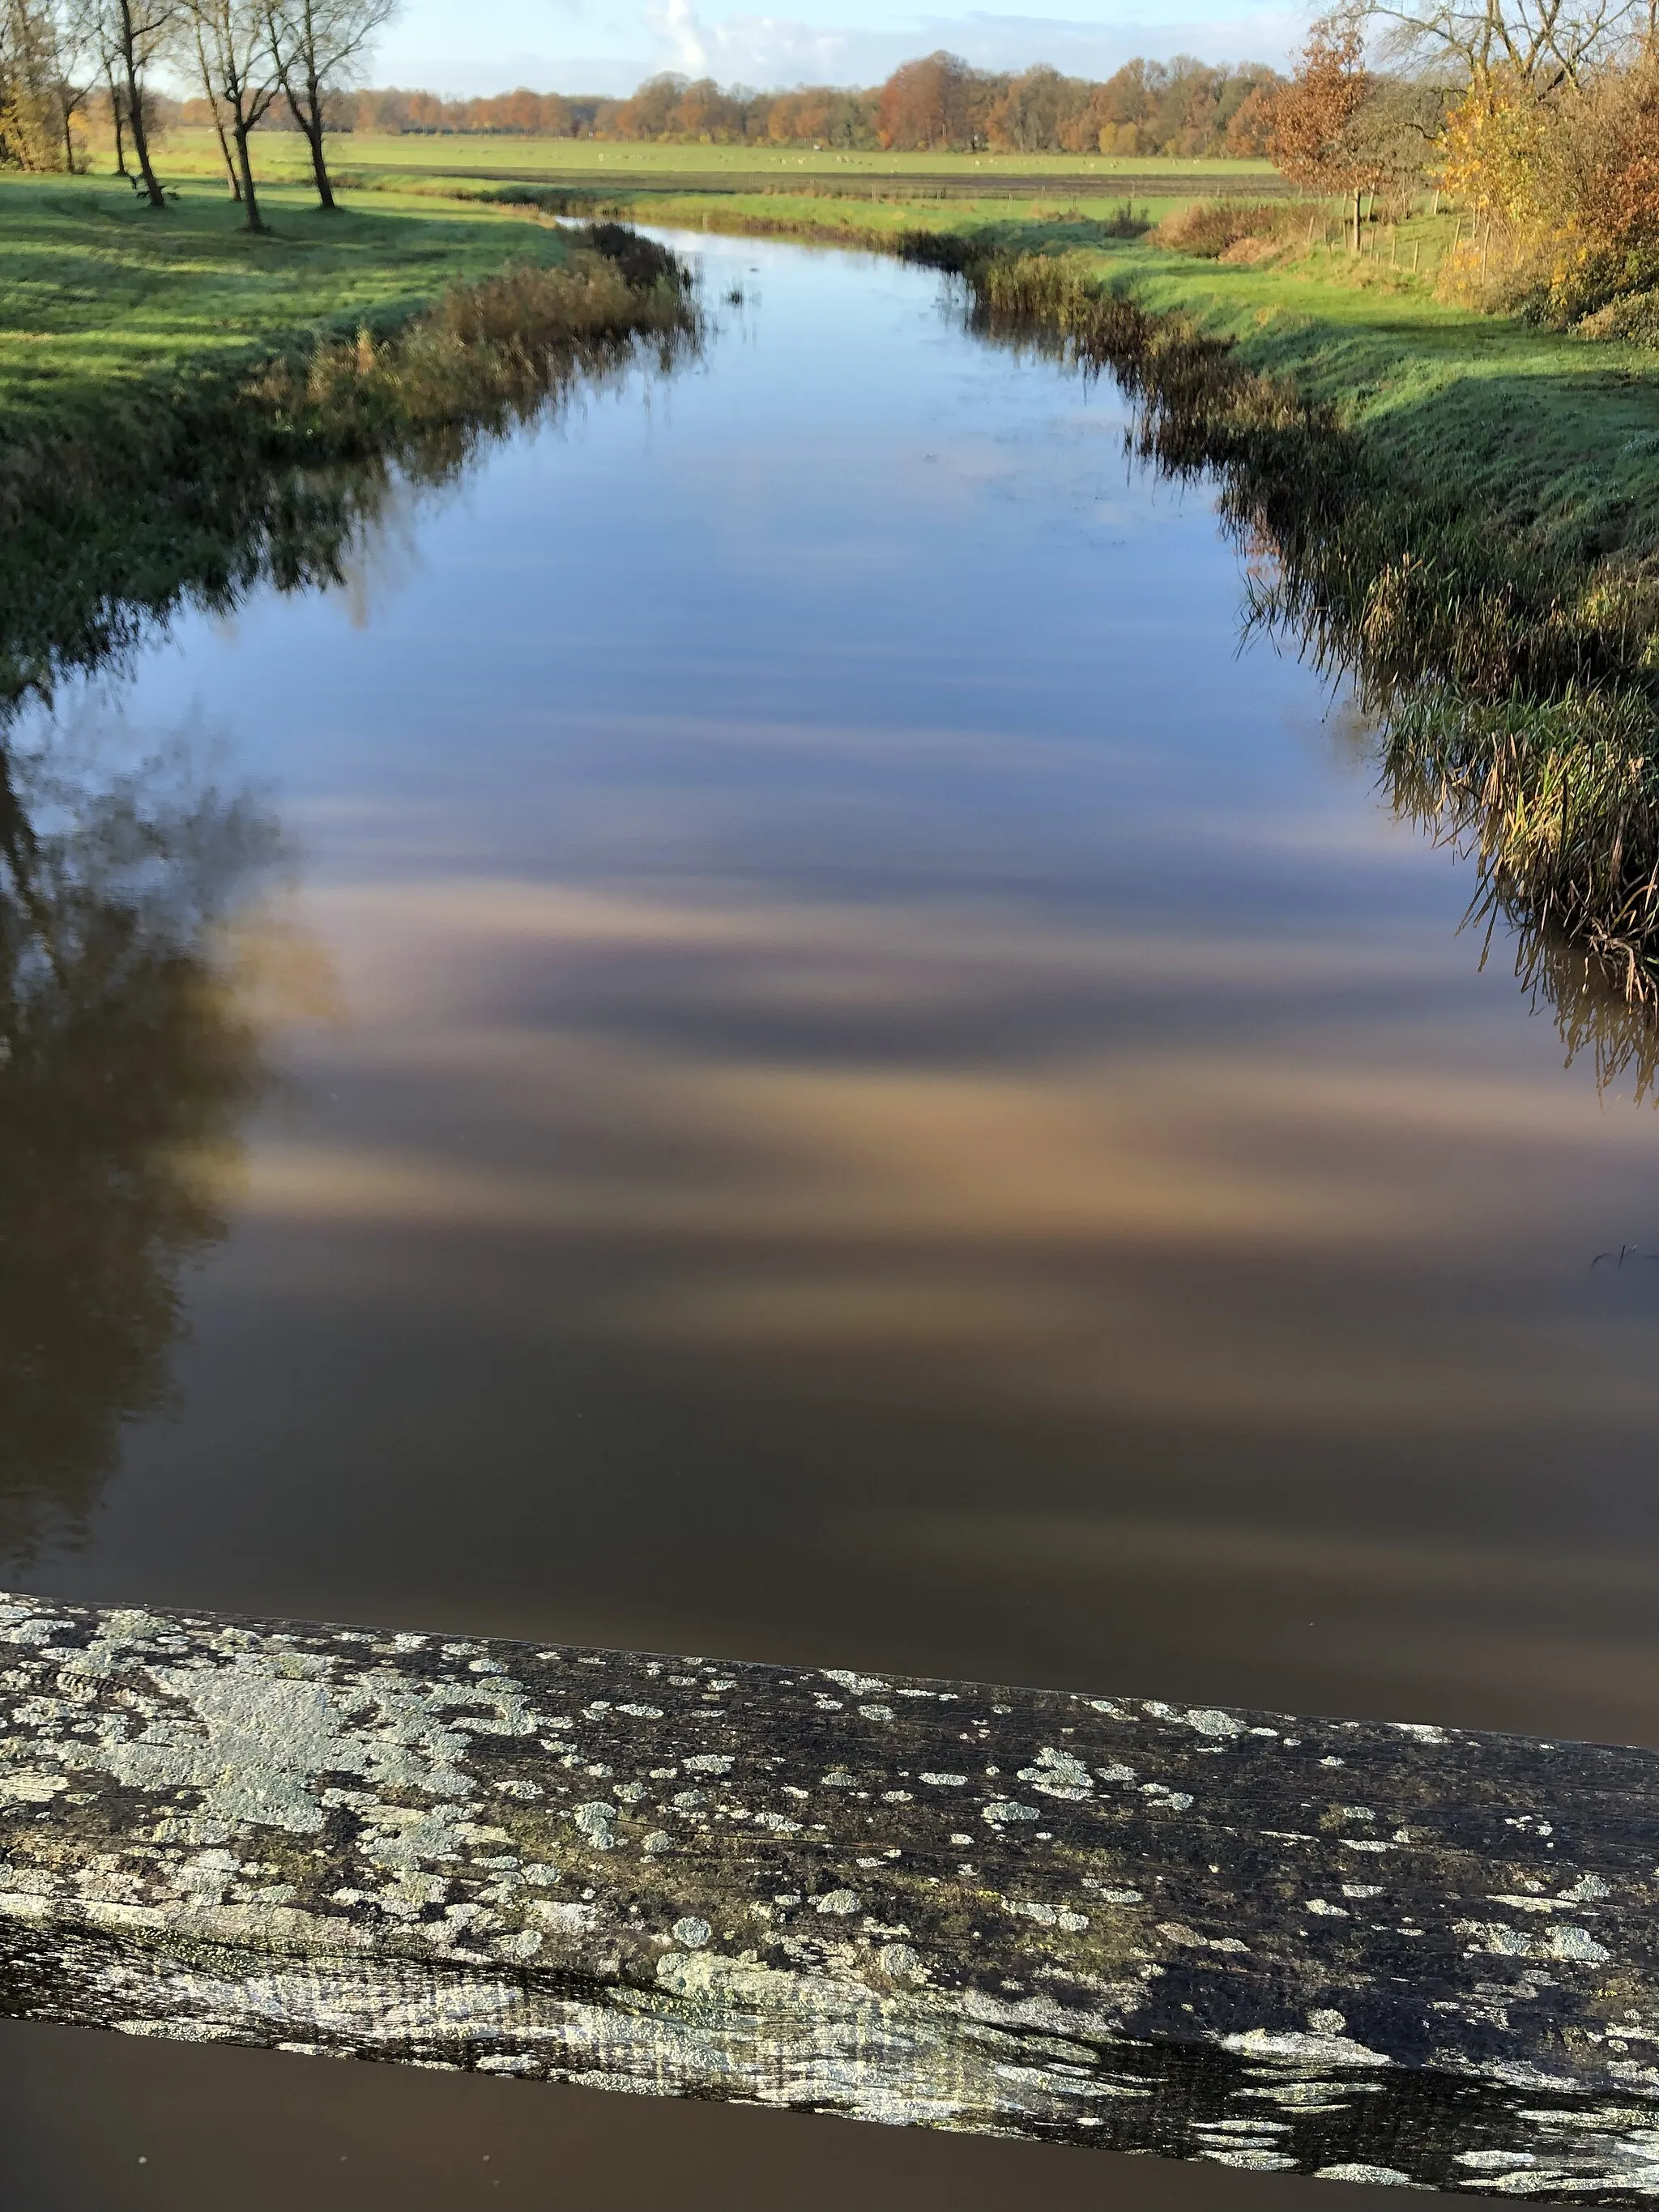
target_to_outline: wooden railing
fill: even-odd
[[[0,2012],[91,2026],[772,2105],[1344,2178],[1589,2203],[1638,2203],[1659,2194],[1659,1755],[1636,1750],[1039,1691],[143,1611],[91,1610],[18,1596],[0,1603]]]

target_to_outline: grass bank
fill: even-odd
[[[531,416],[582,374],[601,374],[647,341],[670,351],[695,337],[696,311],[674,258],[615,226],[557,231],[498,210],[415,208],[325,217],[299,203],[272,204],[273,237],[250,238],[216,195],[188,193],[161,214],[84,180],[0,181],[0,705],[119,650],[181,599],[225,605],[259,573],[291,581],[331,574],[343,544],[398,470],[430,479],[454,469],[477,438]]]
[[[37,434],[107,428],[128,407],[229,373],[279,348],[360,325],[391,329],[454,284],[476,281],[516,260],[557,266],[569,252],[559,233],[514,219],[510,209],[379,195],[341,217],[322,215],[307,192],[272,190],[270,238],[248,236],[223,188],[185,182],[165,214],[149,210],[118,179],[0,175],[0,434],[9,449]]]
[[[1218,476],[1222,515],[1252,553],[1253,617],[1291,637],[1314,663],[1349,672],[1380,720],[1380,768],[1395,806],[1477,862],[1476,914],[1511,928],[1522,976],[1578,1019],[1599,978],[1648,1015],[1659,1005],[1659,571],[1648,515],[1624,526],[1611,546],[1550,525],[1504,528],[1446,472],[1437,483],[1401,467],[1359,410],[1297,376],[1262,367],[1232,331],[1099,281],[1083,257],[989,252],[940,233],[906,240],[908,254],[962,274],[987,337],[1059,352],[1086,373],[1112,372],[1138,403],[1133,442],[1168,474]],[[1641,1035],[1626,1028],[1620,1051],[1652,1072],[1651,1019]]]

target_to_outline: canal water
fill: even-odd
[[[1161,483],[1127,461],[1120,397],[971,336],[938,277],[869,258],[698,238],[714,327],[703,359],[666,375],[641,367],[483,454],[452,487],[394,498],[326,592],[255,592],[232,620],[195,617],[15,732],[15,778],[46,855],[7,1068],[0,1534],[10,1585],[42,1592],[1658,1741],[1659,1126],[1579,1006],[1570,1053],[1553,1006],[1518,986],[1508,942],[1462,927],[1473,872],[1393,815],[1347,698],[1240,621],[1248,557],[1220,534],[1206,488]],[[830,2123],[11,2026],[0,2031],[6,2200],[41,2211],[703,2208],[1285,2208],[1309,2202],[1301,2182]]]

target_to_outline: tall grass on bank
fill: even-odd
[[[534,419],[583,379],[607,374],[647,354],[665,369],[699,339],[700,316],[687,270],[665,249],[615,225],[576,234],[569,259],[554,267],[522,264],[453,291],[398,329],[325,339],[281,355],[252,370],[155,390],[94,439],[82,435],[0,443],[0,708],[131,649],[147,629],[183,603],[227,609],[263,576],[286,588],[337,580],[343,550],[380,508],[398,477],[434,485],[452,477],[481,441]]]
[[[1317,665],[1352,676],[1364,701],[1383,718],[1382,770],[1400,811],[1474,855],[1487,907],[1515,926],[1523,978],[1537,980],[1565,946],[1595,962],[1632,1006],[1659,1010],[1659,582],[1638,571],[1598,570],[1539,556],[1429,489],[1382,477],[1358,438],[1288,381],[1246,368],[1228,343],[1096,283],[1067,258],[985,255],[970,240],[912,235],[906,255],[966,278],[973,320],[988,336],[1057,353],[1090,374],[1109,371],[1136,401],[1133,447],[1165,472],[1218,476],[1223,517],[1253,552],[1251,620],[1289,633]]]
[[[427,451],[434,431],[471,443],[530,418],[583,373],[611,367],[646,337],[657,338],[665,368],[693,325],[689,275],[667,250],[618,225],[594,225],[569,266],[547,268],[523,263],[480,283],[453,290],[404,328],[378,342],[370,330],[277,359],[244,382],[237,396],[246,430],[267,456],[316,459],[398,454],[408,445]]]

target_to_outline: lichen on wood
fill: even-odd
[[[742,2101],[1421,2187],[1619,2205],[1659,2197],[1659,1756],[1637,1750],[1040,1691],[144,1611],[102,1610],[0,1598],[0,2012],[82,2025]]]

